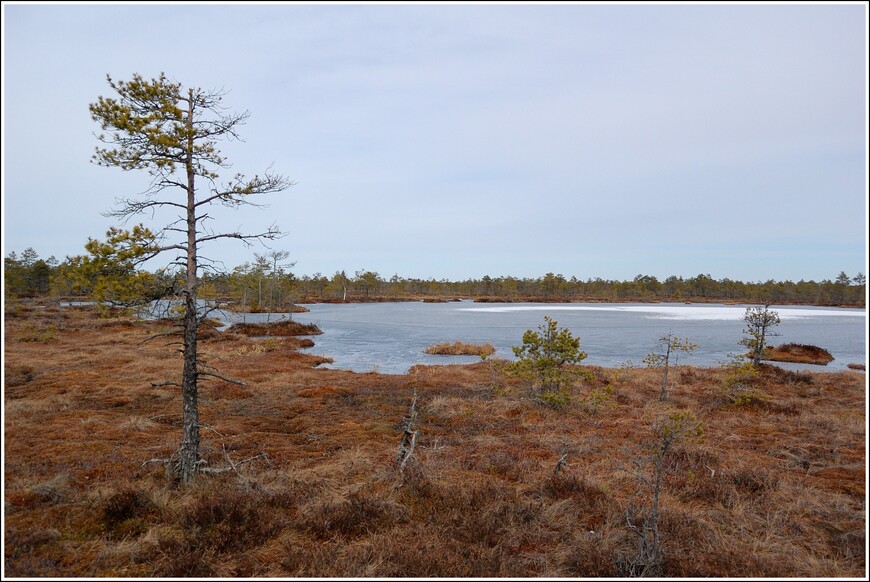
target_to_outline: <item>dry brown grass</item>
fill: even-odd
[[[180,399],[176,389],[149,384],[179,377],[181,362],[175,346],[143,339],[162,330],[160,324],[99,318],[85,309],[33,310],[26,307],[5,322],[5,575],[24,577],[619,577],[618,557],[634,552],[634,540],[624,525],[627,507],[643,508],[648,500],[630,468],[652,436],[651,422],[676,410],[690,409],[703,423],[704,437],[675,446],[668,456],[660,525],[665,552],[665,577],[863,577],[866,572],[865,375],[857,372],[795,373],[764,365],[751,381],[759,398],[740,406],[723,395],[724,369],[680,367],[671,403],[658,403],[659,375],[654,369],[592,369],[594,379],[574,388],[571,401],[561,412],[537,403],[522,385],[500,373],[505,363],[491,360],[466,366],[418,366],[403,376],[316,369],[280,337],[267,349],[254,349],[264,343],[238,334],[211,335],[200,344],[203,358],[225,375],[246,381],[245,388],[213,379],[201,385],[202,453],[211,466],[225,466],[224,451],[237,461],[265,452],[269,459],[244,464],[237,473],[201,477],[191,487],[180,487],[153,458],[169,457],[180,441]],[[405,414],[416,390],[420,436],[413,456],[401,475],[393,465]],[[591,412],[583,396],[610,385],[612,404]],[[18,341],[22,336],[54,326],[52,341]]]
[[[323,332],[313,323],[304,324],[296,321],[278,321],[267,323],[237,323],[230,327],[232,332],[249,336],[286,336],[309,335],[317,335]]]
[[[833,356],[826,350],[817,346],[789,343],[778,346],[765,349],[763,355],[763,360],[782,362],[802,363],[818,365],[825,365],[834,360]]]
[[[433,355],[468,355],[484,357],[492,355],[496,350],[490,343],[478,344],[455,341],[454,343],[444,342],[427,347],[423,352]]]

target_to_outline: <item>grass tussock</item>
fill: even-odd
[[[492,355],[497,350],[490,343],[478,344],[455,341],[454,343],[444,342],[427,347],[423,352],[432,355],[467,355],[485,357]]]
[[[311,323],[304,324],[296,321],[278,321],[267,323],[237,323],[232,325],[230,329],[235,333],[251,336],[283,336],[316,335],[323,333],[315,324]]]
[[[791,343],[783,344],[782,345],[765,349],[761,358],[768,361],[800,363],[819,365],[826,365],[834,359],[830,352],[822,348],[811,345]]]
[[[678,367],[668,402],[659,402],[660,376],[657,370],[588,368],[589,375],[568,389],[570,399],[558,410],[537,401],[522,382],[504,373],[504,362],[490,359],[470,365],[416,366],[405,376],[316,369],[285,336],[259,339],[233,333],[207,338],[199,345],[202,361],[246,386],[211,379],[200,384],[202,455],[209,468],[268,454],[227,473],[202,476],[187,488],[179,486],[156,459],[171,457],[179,445],[181,404],[177,389],[150,385],[179,378],[181,360],[170,344],[142,341],[160,331],[159,323],[109,319],[86,309],[38,310],[21,307],[6,322],[5,391],[5,575],[13,577],[367,577],[546,578],[620,577],[637,554],[637,536],[626,527],[626,511],[638,519],[650,515],[651,489],[637,477],[656,441],[655,422],[684,410],[700,420],[704,435],[672,446],[664,457],[660,518],[664,577],[862,577],[865,572],[865,375],[857,372],[799,373],[761,364],[750,374],[727,369]],[[395,459],[413,394],[417,393],[416,444],[412,457],[400,472]],[[53,341],[17,341],[50,325],[57,329]]]

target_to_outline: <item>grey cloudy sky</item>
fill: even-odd
[[[147,174],[99,167],[89,161],[97,142],[87,104],[112,93],[105,80],[165,74],[187,86],[228,89],[225,106],[252,113],[239,142],[223,147],[235,170],[254,175],[270,165],[298,184],[268,199],[268,209],[216,210],[216,227],[257,231],[275,222],[290,235],[273,245],[290,253],[297,275],[371,269],[385,276],[460,279],[490,275],[538,276],[551,272],[580,278],[631,279],[637,274],[724,277],[743,280],[821,280],[867,272],[867,4],[809,5],[540,5],[301,5],[35,5],[3,4],[3,255],[32,246],[42,257],[82,254],[87,237],[102,238],[113,220],[103,216],[118,196],[129,196],[147,188]],[[208,247],[204,253],[233,267],[265,251],[235,243]]]

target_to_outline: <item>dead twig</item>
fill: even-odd
[[[151,382],[151,386],[154,387],[173,386],[181,388],[183,387],[182,384],[175,382],[166,381],[164,382]]]
[[[147,460],[142,463],[141,467],[145,467],[147,465],[151,463],[160,463],[165,465],[170,463],[171,462],[171,458],[162,459],[160,458],[154,458]]]
[[[239,380],[231,379],[216,373],[201,371],[196,372],[198,376],[205,376],[214,377],[224,381],[230,383],[242,386],[249,386],[244,382]]]
[[[567,461],[567,453],[563,453],[559,459],[554,469],[554,473],[557,474],[561,472],[563,468],[570,468],[570,464]]]
[[[416,389],[415,389],[409,409],[409,414],[405,419],[403,436],[398,449],[396,457],[396,462],[399,466],[400,473],[404,472],[405,467],[413,454],[419,432],[413,428],[416,421],[417,413],[416,407],[417,399]]]
[[[225,455],[230,465],[229,467],[213,468],[207,467],[203,467],[199,469],[200,472],[210,474],[219,474],[231,471],[238,472],[237,468],[242,465],[257,460],[269,458],[267,453],[262,453],[235,463],[232,462],[225,450],[224,451]]]

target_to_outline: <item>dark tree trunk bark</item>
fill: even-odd
[[[182,482],[191,482],[195,476],[198,468],[200,439],[198,406],[197,333],[198,322],[197,303],[197,258],[196,235],[195,176],[192,157],[193,151],[193,120],[194,98],[192,89],[189,93],[189,105],[187,121],[189,133],[186,168],[187,174],[187,258],[186,281],[184,293],[185,305],[183,324],[183,375],[182,382],[183,404],[183,438],[180,449],[180,477]]]

